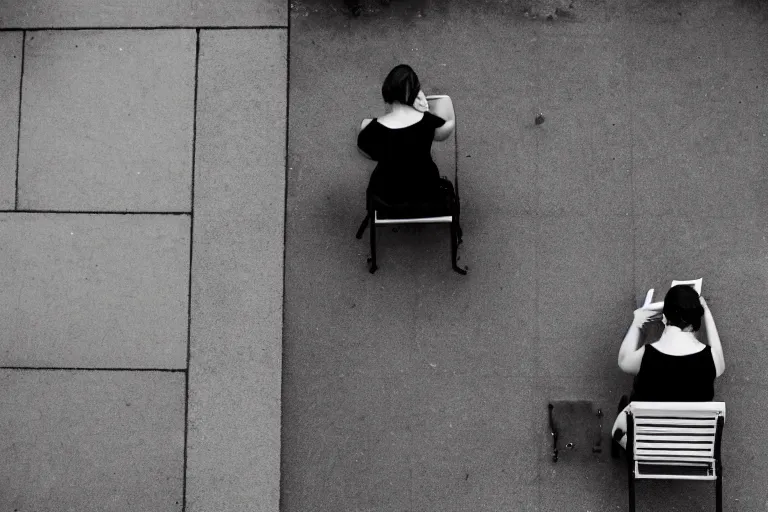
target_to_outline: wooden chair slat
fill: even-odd
[[[702,443],[713,444],[713,441],[709,435],[692,435],[680,434],[676,435],[668,433],[666,434],[653,434],[643,433],[635,436],[636,442],[669,442],[692,443]]]
[[[680,450],[703,451],[713,453],[714,447],[714,443],[653,443],[638,441],[636,445],[638,450]]]
[[[641,430],[638,434],[694,434],[713,437],[716,432],[716,427],[712,427],[704,428],[700,427],[690,428],[680,428],[672,426],[666,427],[648,427]]]
[[[671,418],[656,418],[652,419],[643,417],[639,417],[634,420],[636,425],[640,430],[645,426],[668,425],[676,425],[690,427],[706,426],[715,427],[716,425],[716,419],[687,418],[683,419]]]

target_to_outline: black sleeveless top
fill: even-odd
[[[435,129],[445,124],[445,120],[429,112],[425,112],[421,120],[410,126],[392,129],[380,124],[376,117],[358,135],[358,147],[378,162],[370,180],[368,190],[387,202],[397,204],[427,197],[437,192],[440,180],[439,171],[431,156],[431,148],[434,137]]]
[[[634,380],[634,386],[630,401],[689,402],[705,402],[712,401],[714,397],[714,383],[716,376],[716,370],[710,346],[706,346],[702,351],[692,354],[681,356],[676,356],[665,354],[649,344],[645,348],[639,371]]]

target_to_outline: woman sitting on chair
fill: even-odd
[[[443,204],[446,187],[452,193],[453,189],[449,181],[441,179],[438,169],[431,156],[431,145],[433,140],[442,141],[450,136],[455,126],[455,116],[450,98],[446,96],[437,99],[434,108],[438,115],[429,112],[429,106],[416,73],[407,65],[399,65],[390,71],[382,85],[382,96],[387,106],[387,113],[383,117],[363,120],[356,144],[363,155],[378,162],[369,182],[367,194],[372,194],[385,204],[394,208],[405,207],[410,211],[421,208],[431,209],[433,214],[435,205]]]
[[[613,427],[612,456],[618,456],[618,447],[626,448],[627,419],[624,410],[630,401],[669,402],[708,402],[714,399],[714,380],[725,372],[725,365],[721,342],[711,313],[706,302],[691,286],[678,285],[671,288],[665,296],[662,311],[640,308],[634,311],[634,320],[620,347],[618,363],[622,370],[635,376],[631,397],[623,396],[619,404],[619,413]],[[647,322],[656,320],[661,317],[666,326],[659,340],[648,345],[638,347],[641,341],[641,327]],[[700,343],[695,334],[701,327],[703,317],[708,344]]]

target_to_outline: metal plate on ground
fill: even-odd
[[[553,462],[583,461],[589,459],[599,458],[601,453],[611,450],[606,438],[603,434],[603,422],[605,415],[605,411],[591,401],[550,401],[548,405],[550,432],[552,436],[552,458]]]

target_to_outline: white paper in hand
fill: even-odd
[[[650,289],[647,294],[643,306],[644,309],[657,310],[662,310],[664,305],[663,301],[652,303],[654,289]],[[673,280],[669,288],[679,285],[688,285],[694,288],[699,295],[701,295],[701,291],[703,278],[698,278],[700,279],[687,281],[677,280]]]
[[[669,288],[679,285],[688,285],[694,288],[699,295],[701,295],[701,291],[703,278],[695,280],[683,281],[673,280]]]

